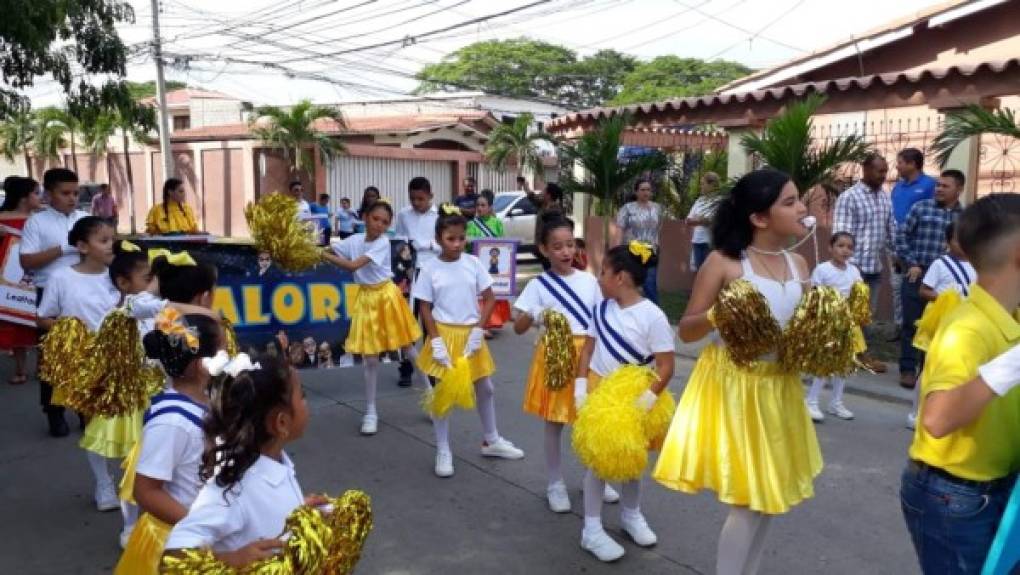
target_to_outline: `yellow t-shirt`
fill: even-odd
[[[1012,316],[987,292],[975,283],[967,299],[944,317],[931,342],[921,378],[921,397],[936,391],[949,390],[966,383],[978,376],[978,367],[1020,342],[1020,312]],[[1020,470],[1020,390],[1015,389],[989,403],[976,421],[942,438],[935,438],[929,435],[921,424],[917,426],[909,453],[911,458],[942,469],[960,478],[981,481],[998,479]],[[923,399],[918,419],[923,415]]]
[[[146,222],[146,233],[156,235],[175,233],[195,233],[199,231],[196,219],[190,205],[170,201],[168,210],[164,210],[164,204],[160,203],[152,207],[148,214]]]

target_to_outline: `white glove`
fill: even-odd
[[[61,253],[64,255],[80,255],[79,249],[75,246],[72,246],[68,244],[62,244],[61,247]]]
[[[587,378],[583,377],[575,378],[574,389],[575,410],[579,410],[586,401],[588,394],[587,390],[588,384]]]
[[[979,373],[987,385],[999,396],[1003,396],[1020,383],[1020,345],[1016,345],[985,364],[979,367]]]
[[[144,291],[139,293],[126,296],[124,306],[133,318],[140,320],[152,318],[159,314],[168,305],[168,300],[162,299],[147,291]]]
[[[444,342],[441,337],[436,337],[431,340],[432,353],[432,357],[434,361],[447,368],[452,368],[452,362]]]
[[[641,396],[639,396],[636,402],[637,407],[645,413],[650,412],[658,398],[658,395],[653,392],[649,389],[644,391]]]
[[[470,357],[475,353],[480,350],[483,342],[484,336],[483,330],[478,327],[473,327],[470,332],[464,350],[465,357]]]

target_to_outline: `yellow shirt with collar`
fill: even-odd
[[[1020,342],[1020,311],[1012,315],[980,285],[974,284],[967,299],[943,318],[929,348],[921,378],[921,398],[933,392],[949,390],[969,382],[978,376],[977,368]],[[1020,470],[1020,447],[1016,440],[1020,435],[1020,391],[1015,389],[989,403],[976,421],[941,438],[935,438],[928,434],[923,425],[918,425],[909,452],[911,458],[942,469],[960,478],[979,481],[999,479]],[[924,415],[922,400],[918,420]]]
[[[171,201],[168,210],[164,210],[164,204],[160,203],[152,207],[148,214],[146,222],[146,233],[153,235],[160,235],[174,233],[198,233],[198,224],[192,209],[190,205]]]

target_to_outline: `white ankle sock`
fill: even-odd
[[[364,375],[365,381],[366,415],[377,415],[376,404],[378,373],[380,362],[378,356],[365,356],[363,363]]]
[[[86,450],[87,461],[94,477],[97,486],[109,484],[113,485],[113,479],[109,470],[107,458],[91,451]]]
[[[564,425],[560,423],[550,422],[546,422],[544,428],[544,445],[547,476],[550,485],[564,482],[561,466],[562,455],[561,442],[561,436]]]
[[[433,423],[437,450],[440,451],[451,452],[449,441],[449,419],[448,418],[433,418]]]
[[[605,483],[592,472],[588,470],[584,478],[583,489],[584,510],[585,522],[585,531],[590,532],[588,528],[602,530],[601,514],[603,502],[603,494]]]
[[[719,536],[716,575],[752,575],[756,573],[764,546],[764,541],[769,521],[768,516],[750,510],[744,507],[732,507]]]
[[[809,403],[817,404],[820,393],[824,386],[826,381],[824,378],[814,377],[809,391],[805,400]]]
[[[474,383],[476,395],[477,409],[482,424],[485,441],[490,444],[498,440],[499,436],[496,423],[495,403],[494,396],[494,387],[489,377],[484,377]]]

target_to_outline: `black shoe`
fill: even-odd
[[[62,412],[52,411],[47,413],[47,416],[49,428],[49,434],[53,437],[57,438],[67,436],[69,433],[69,428]]]
[[[411,387],[412,383],[413,367],[410,361],[406,360],[401,360],[399,367],[399,378],[397,384],[401,387]]]
[[[84,416],[80,413],[76,412],[77,417],[78,419],[79,427],[79,431],[84,431],[87,425],[87,422]]]

